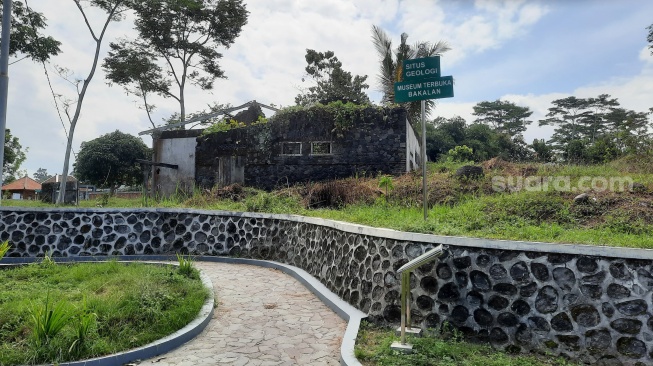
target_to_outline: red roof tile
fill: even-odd
[[[33,179],[26,176],[26,177],[17,180],[1,187],[2,190],[29,190],[33,191],[37,190],[41,190],[41,184]]]

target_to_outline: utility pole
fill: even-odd
[[[8,66],[10,37],[12,0],[3,0],[2,31],[0,46],[0,165],[0,187],[3,183],[4,179],[3,175],[4,159],[5,135],[7,108],[8,86],[9,81],[8,74]],[[0,203],[1,201],[1,195],[0,193]]]

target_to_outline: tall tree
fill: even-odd
[[[316,82],[316,85],[309,87],[305,92],[300,94],[295,98],[295,102],[299,105],[306,105],[318,102],[325,104],[335,101],[351,102],[357,104],[366,104],[370,102],[369,98],[364,91],[370,87],[365,83],[367,76],[354,75],[342,69],[342,64],[335,55],[333,51],[319,52],[308,48],[305,57],[307,64],[305,70],[308,76]]]
[[[619,151],[624,154],[635,153],[633,154],[644,153],[648,148],[651,137],[650,128],[652,127],[649,118],[650,113],[646,112],[638,112],[631,110],[627,110],[623,108],[611,108],[609,112],[605,114],[605,120],[611,127],[610,135]]]
[[[69,169],[70,157],[75,129],[79,120],[84,99],[89,86],[96,70],[99,59],[102,43],[108,27],[111,22],[120,20],[123,12],[127,9],[128,0],[74,0],[76,5],[94,43],[94,55],[90,70],[83,82],[80,89],[77,84],[77,98],[74,113],[71,118],[67,105],[65,111],[70,123],[68,135],[67,144],[62,172],[62,178],[57,199],[57,204],[63,204],[66,187],[67,177]],[[91,20],[87,15],[87,10],[81,3],[86,3],[104,12],[104,19],[98,32],[91,24]]]
[[[556,127],[555,131],[551,140],[554,144],[560,147],[573,140],[579,140],[584,137],[582,125],[582,119],[588,117],[592,112],[588,109],[591,105],[591,101],[587,99],[580,99],[573,96],[552,101],[553,106],[548,109],[547,118],[539,121],[539,126],[544,126],[548,125]]]
[[[484,101],[480,102],[473,107],[474,115],[478,117],[474,122],[487,124],[493,127],[496,132],[506,134],[510,136],[516,136],[521,134],[525,131],[527,127],[532,121],[526,119],[534,113],[527,107],[521,107],[511,102],[507,101],[495,100],[497,101]]]
[[[82,143],[75,165],[75,172],[78,179],[103,187],[109,187],[111,196],[120,185],[136,185],[142,181],[142,171],[135,159],[149,159],[150,149],[137,137],[117,131],[103,135],[93,140]]]
[[[34,174],[33,172],[33,177],[36,181],[41,182],[42,182],[50,178],[51,176],[47,171],[47,169],[43,168],[38,168],[36,172]]]
[[[3,179],[4,183],[7,183],[17,179],[17,174],[21,165],[26,160],[26,153],[27,149],[23,150],[23,148],[19,141],[18,137],[12,135],[10,129],[6,129],[5,132],[4,157],[3,166]]]
[[[142,107],[146,112],[148,119],[154,128],[156,127],[152,119],[151,113],[155,106],[147,98],[153,94],[167,95],[165,91],[169,91],[170,83],[162,77],[162,68],[156,64],[151,56],[144,52],[140,52],[129,46],[124,41],[117,44],[111,42],[109,54],[105,59],[102,66],[106,73],[107,80],[123,86],[127,94],[133,94],[142,99]]]
[[[594,163],[607,161],[623,154],[647,152],[650,147],[650,130],[649,112],[638,112],[621,108],[617,99],[607,94],[602,94],[595,98],[583,98],[569,97],[553,101],[553,107],[549,108],[548,118],[539,122],[540,125],[552,125],[556,128],[550,141],[556,150],[561,153],[565,160],[582,163]]]
[[[593,142],[610,130],[612,127],[605,118],[606,113],[612,108],[619,106],[619,104],[616,98],[611,98],[611,96],[607,94],[602,94],[595,98],[588,98],[587,100],[589,113],[580,119],[580,127],[583,134],[590,142]]]
[[[26,58],[41,62],[47,60],[52,56],[59,54],[61,43],[52,37],[43,35],[41,31],[47,26],[46,19],[42,14],[34,11],[27,6],[23,2],[14,0],[12,4],[12,15],[10,45],[10,56],[17,57],[11,62],[14,63]],[[3,5],[0,1],[0,12],[2,12]]]
[[[195,85],[204,90],[212,89],[214,80],[226,77],[218,62],[223,55],[217,51],[222,47],[228,48],[240,34],[242,28],[247,22],[248,13],[242,0],[144,0],[134,2],[133,7],[136,17],[135,25],[139,35],[137,39],[120,41],[111,45],[112,52],[103,65],[110,81],[127,88],[135,88],[144,98],[146,111],[151,109],[144,97],[149,93],[155,93],[166,98],[172,98],[179,103],[179,118],[182,123],[186,118],[185,89],[188,83]]]
[[[445,154],[456,146],[461,145],[465,139],[466,127],[466,123],[463,118],[456,116],[449,119],[442,117],[437,117],[430,123],[426,123],[426,147],[428,159],[435,162],[441,155]]]
[[[380,60],[380,69],[377,77],[379,85],[379,89],[383,94],[382,103],[387,104],[394,104],[394,84],[397,80],[398,74],[398,70],[401,66],[404,60],[439,55],[451,49],[447,43],[443,41],[438,41],[433,43],[428,41],[419,41],[412,45],[407,44],[408,34],[402,33],[398,47],[394,51],[392,41],[387,33],[377,26],[372,26],[372,40]],[[402,104],[407,110],[412,121],[418,121],[421,113],[421,101]],[[435,104],[432,100],[426,100],[426,113],[429,113]]]

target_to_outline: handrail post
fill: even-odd
[[[412,353],[412,346],[406,342],[407,326],[410,331],[410,333],[417,334],[422,331],[420,328],[417,332],[411,328],[410,291],[410,274],[413,270],[426,263],[440,256],[443,250],[442,245],[439,245],[407,263],[398,269],[397,271],[401,276],[400,284],[401,288],[400,298],[401,314],[401,325],[399,330],[400,334],[400,342],[393,342],[390,349],[406,353]]]
[[[401,275],[401,341],[402,345],[406,345],[406,336],[405,332],[407,320],[407,305],[408,307],[407,294],[405,288],[405,275],[403,272]]]
[[[406,295],[406,326],[411,329],[411,308],[410,304],[411,300],[410,277],[410,273],[413,271],[406,271],[401,274],[404,276],[404,286],[406,290],[404,291]]]

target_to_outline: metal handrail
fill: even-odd
[[[398,269],[397,272],[401,274],[401,344],[406,346],[406,326],[410,327],[410,302],[409,298],[410,290],[410,273],[417,268],[441,255],[443,251],[442,245],[438,245],[438,246],[410,261]]]
[[[434,248],[415,258],[404,265],[397,270],[398,273],[401,273],[405,271],[412,271],[417,268],[431,260],[436,258],[441,255],[443,250],[442,245],[438,245],[438,246]]]

